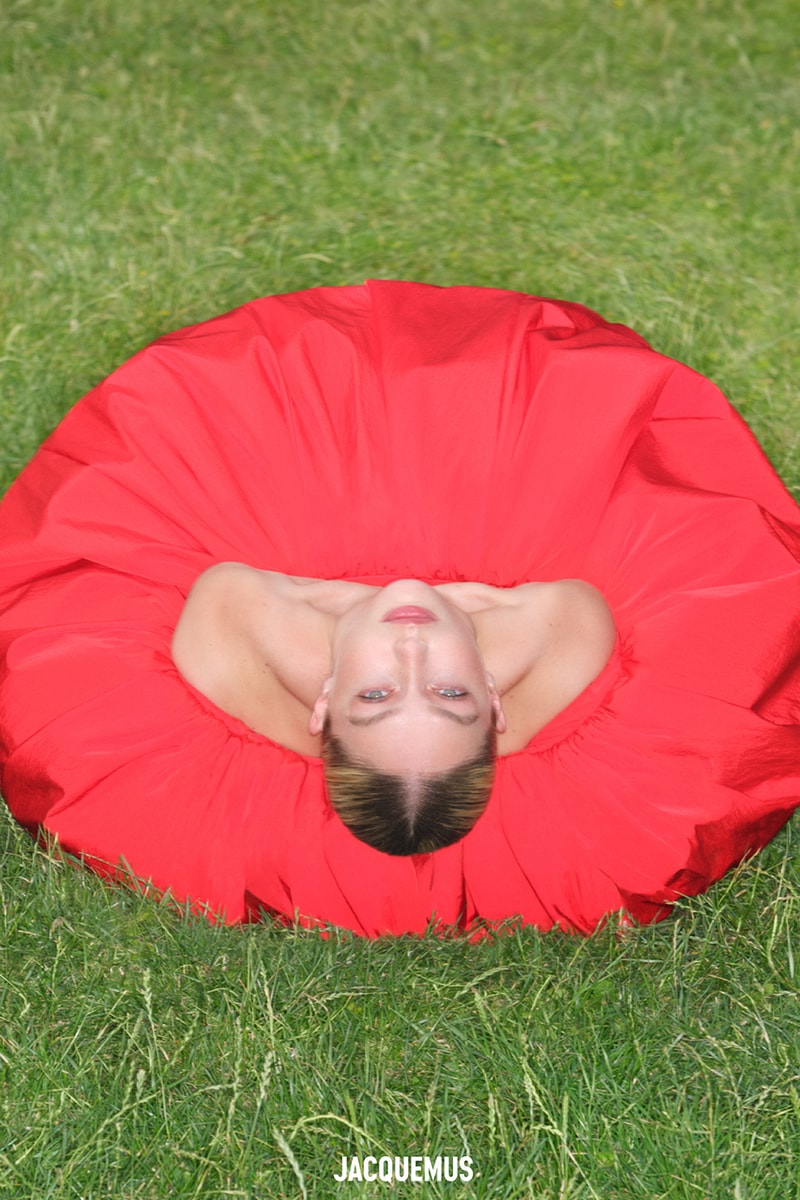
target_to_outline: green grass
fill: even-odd
[[[342,1155],[470,1153],[477,1175],[470,1186],[415,1187],[412,1194],[494,1197],[790,1198],[800,1195],[797,1130],[800,1111],[798,1078],[800,874],[788,834],[707,896],[685,904],[669,923],[630,933],[612,929],[586,940],[516,930],[488,945],[430,939],[363,942],[338,932],[328,938],[270,927],[214,928],[110,887],[37,851],[5,821],[0,1002],[8,1020],[0,1044],[4,1088],[0,1194],[17,1197],[287,1197],[308,1196],[373,1196],[376,1188],[334,1185]]]
[[[90,386],[152,337],[266,293],[384,276],[508,287],[581,301],[640,330],[654,346],[712,376],[748,418],[789,487],[799,497],[800,71],[794,0],[369,0],[172,0],[7,0],[0,10],[0,486],[7,485],[63,413]],[[402,939],[369,943],[271,928],[221,929],[186,919],[49,858],[5,819],[0,826],[0,1196],[12,1198],[280,1198],[400,1195],[581,1200],[798,1200],[800,1196],[800,1023],[795,958],[800,959],[797,832],[786,831],[752,864],[657,928],[580,940],[518,931],[491,944]],[[478,1174],[470,1186],[335,1185],[341,1155],[471,1153]]]

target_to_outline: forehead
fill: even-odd
[[[368,724],[353,723],[343,714],[333,721],[331,730],[342,742],[350,755],[362,759],[377,769],[391,773],[404,774],[409,772],[438,773],[452,768],[477,755],[482,748],[488,728],[486,719],[480,714],[468,724],[454,721],[439,713],[420,708],[409,709],[395,708],[392,714]]]

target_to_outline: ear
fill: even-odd
[[[329,701],[329,694],[332,680],[329,676],[324,681],[320,692],[314,703],[309,720],[308,730],[310,734],[315,735],[321,733],[324,725],[327,714]]]
[[[487,682],[490,696],[495,729],[498,734],[502,734],[506,729],[506,719],[502,704],[501,698],[497,689],[493,676],[487,672]]]

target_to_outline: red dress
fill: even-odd
[[[678,896],[700,892],[776,833],[800,800],[800,514],[746,427],[710,382],[582,307],[505,291],[372,282],[268,298],[160,340],[133,358],[71,410],[12,487],[0,509],[0,787],[15,817],[32,831],[45,829],[103,873],[129,872],[232,923],[269,911],[376,935],[518,916],[537,927],[589,931],[619,908],[640,922],[661,918]],[[482,581],[498,586],[574,577],[594,583],[608,599],[619,630],[618,648],[599,678],[521,751],[499,760],[495,790],[485,813],[465,840],[435,853],[392,859],[355,840],[326,802],[319,760],[288,751],[228,716],[183,681],[170,659],[170,638],[189,588],[204,568],[226,559],[296,575],[384,584],[397,577]]]

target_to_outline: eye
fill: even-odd
[[[358,694],[358,699],[367,702],[379,702],[386,699],[390,694],[388,690],[379,688],[370,689]]]
[[[442,698],[449,699],[460,699],[465,697],[469,694],[464,690],[457,687],[442,687],[434,689]]]

